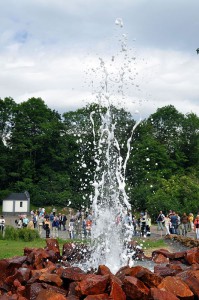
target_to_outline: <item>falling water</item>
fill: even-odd
[[[94,159],[96,164],[96,168],[93,181],[94,192],[92,198],[93,222],[92,221],[91,244],[92,250],[91,257],[87,264],[91,267],[96,269],[99,264],[105,264],[114,272],[120,267],[127,264],[130,258],[127,249],[127,244],[132,236],[132,229],[124,228],[123,219],[126,213],[132,209],[125,189],[126,185],[125,178],[127,162],[130,155],[131,146],[130,145],[134,131],[140,122],[141,118],[134,126],[129,137],[126,142],[127,153],[125,159],[121,155],[120,146],[116,137],[115,131],[117,125],[112,108],[112,102],[113,94],[112,87],[113,83],[120,87],[124,84],[125,72],[125,67],[123,66],[120,71],[118,76],[113,76],[108,70],[104,61],[100,57],[100,67],[103,74],[103,79],[101,91],[97,93],[98,104],[103,107],[100,113],[101,125],[98,132],[95,132],[94,116],[96,112],[91,113],[90,118],[93,128],[95,155]],[[121,44],[121,50],[127,60],[126,50],[127,52],[126,37],[124,34]],[[124,23],[119,17],[114,23],[122,28]],[[111,61],[114,61],[113,56]]]

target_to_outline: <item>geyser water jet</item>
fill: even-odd
[[[128,211],[132,211],[126,191],[126,184],[125,177],[127,164],[130,154],[131,147],[130,145],[134,131],[141,121],[141,117],[137,122],[132,129],[131,133],[126,142],[126,156],[122,157],[119,143],[115,133],[117,127],[117,123],[114,114],[114,107],[118,102],[121,107],[124,94],[124,89],[126,77],[125,73],[127,70],[129,80],[129,72],[131,72],[130,64],[130,60],[127,54],[127,50],[126,35],[123,33],[121,41],[121,52],[124,56],[124,63],[118,71],[113,65],[115,62],[115,56],[111,56],[110,71],[102,58],[99,59],[100,65],[100,69],[102,73],[100,85],[96,97],[100,110],[100,116],[101,124],[97,132],[95,132],[95,126],[94,117],[97,112],[93,111],[90,115],[90,119],[93,130],[93,143],[95,150],[95,155],[94,159],[96,168],[92,184],[94,191],[92,197],[92,206],[93,218],[91,236],[91,256],[86,264],[87,268],[97,268],[99,264],[104,264],[110,268],[112,272],[117,271],[122,265],[126,265],[131,259],[132,255],[128,253],[127,244],[132,239],[132,227],[124,227],[123,221]],[[123,26],[123,22],[121,18],[117,18],[115,22],[121,29]],[[113,73],[115,69],[118,74]]]

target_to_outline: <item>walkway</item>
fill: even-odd
[[[152,225],[151,228],[151,238],[158,239],[164,238],[165,234],[165,231],[158,231],[157,229],[157,225]],[[16,227],[15,221],[17,218],[17,216],[5,216],[6,225],[11,225],[15,227]],[[59,238],[64,239],[69,239],[69,234],[68,230],[64,231],[63,230],[59,230]],[[192,232],[188,232],[187,237],[194,238],[195,238],[195,234],[192,230]],[[45,230],[43,230],[42,234],[42,238],[45,238]],[[66,228],[68,228],[69,218],[69,216],[67,216],[68,219],[66,224]]]

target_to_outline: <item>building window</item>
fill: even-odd
[[[20,207],[23,207],[23,203],[24,202],[20,201]]]

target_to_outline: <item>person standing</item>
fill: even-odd
[[[38,217],[39,216],[35,213],[34,212],[33,219],[34,228],[37,228]]]
[[[51,226],[49,218],[46,218],[45,222],[44,220],[44,228],[46,232],[46,238],[49,238],[50,236],[50,228],[51,230],[50,226]]]
[[[151,219],[149,215],[150,214],[147,214],[146,221],[146,236],[150,236],[151,234],[150,230],[151,226]]]
[[[84,217],[82,222],[82,226],[83,236],[85,239],[87,235],[86,226],[86,217]]]
[[[189,220],[187,215],[186,214],[185,212],[181,218],[182,233],[183,236],[186,236],[188,231],[188,224]]]
[[[196,236],[196,239],[199,239],[199,214],[198,214],[195,219],[194,222],[194,228]]]
[[[70,220],[69,225],[69,230],[68,228],[69,232],[69,235],[70,239],[74,239],[75,235],[74,234],[74,220],[73,216]]]
[[[65,214],[62,214],[62,221],[63,231],[66,231],[66,224],[67,218]]]
[[[62,214],[60,213],[58,214],[59,226],[59,230],[61,230],[62,220]]]
[[[162,211],[161,210],[157,218],[157,220],[158,228],[156,229],[163,231],[164,229],[163,225],[165,217]]]
[[[34,225],[33,220],[30,220],[27,225],[27,228],[33,230],[34,230]]]
[[[0,219],[0,231],[3,235],[5,224],[5,220],[3,214]]]
[[[44,219],[43,215],[39,215],[38,220],[38,229],[40,237],[42,236],[42,232],[44,224]]]
[[[170,218],[171,218],[171,233],[173,234],[177,234],[178,224],[178,217],[176,213],[174,211],[173,213]]]
[[[166,235],[170,235],[171,220],[169,216],[170,215],[166,215],[165,217],[165,221]]]
[[[191,231],[189,232],[193,231],[194,227],[193,220],[194,222],[194,218],[193,213],[189,213],[188,218],[189,219],[188,226],[188,231]]]
[[[29,222],[29,220],[26,215],[25,215],[23,219],[23,227],[27,227],[27,226]]]
[[[53,221],[52,224],[52,238],[58,238],[59,223],[59,221],[57,217],[55,216]]]

